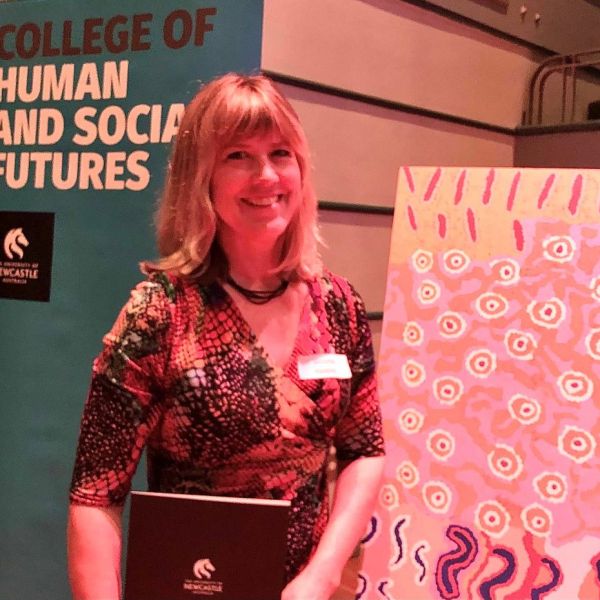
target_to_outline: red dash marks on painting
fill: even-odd
[[[515,199],[521,175],[521,173],[517,172],[514,177],[512,182],[507,201],[507,211],[512,211],[514,204]]]
[[[543,206],[548,197],[556,176],[552,173],[546,180],[543,188],[538,199],[537,208],[541,210]]]
[[[410,205],[407,205],[407,213],[408,219],[411,227],[415,232],[417,229],[417,225],[413,209]]]
[[[494,181],[495,175],[495,169],[490,169],[486,178],[486,184],[484,192],[482,199],[482,203],[485,205],[489,204],[491,197],[492,186]]]
[[[522,251],[524,247],[524,238],[523,229],[521,224],[517,219],[513,223],[513,229],[515,240],[517,250]]]
[[[575,179],[572,188],[571,197],[568,205],[568,209],[571,214],[575,215],[577,211],[579,201],[581,197],[583,184],[583,176],[580,174],[578,174]]]
[[[443,214],[438,214],[438,231],[439,235],[443,240],[446,236],[447,228],[447,223],[446,216]]]
[[[429,183],[423,199],[424,202],[428,202],[432,197],[436,187],[441,177],[441,168],[437,168]]]
[[[406,167],[403,167],[403,172],[405,176],[409,189],[412,194],[415,190],[414,181],[412,177],[412,174],[409,168],[409,167],[404,166]]]
[[[468,226],[469,234],[474,243],[477,239],[477,234],[476,229],[475,216],[473,211],[470,207],[467,211],[467,222]]]
[[[455,195],[454,200],[454,204],[457,205],[461,202],[463,195],[465,178],[466,176],[466,170],[462,170],[459,176],[457,183]]]

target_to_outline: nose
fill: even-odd
[[[276,169],[271,160],[267,156],[266,158],[262,158],[257,161],[257,179],[261,182],[270,182],[278,180],[278,174]]]

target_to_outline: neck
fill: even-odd
[[[281,281],[280,277],[273,275],[273,271],[279,262],[281,250],[281,240],[276,240],[270,244],[263,241],[257,243],[256,241],[229,236],[221,236],[219,241],[228,261],[230,275],[238,284],[251,289],[271,289],[277,286]]]

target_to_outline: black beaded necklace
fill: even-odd
[[[230,285],[242,295],[251,303],[259,305],[265,304],[271,300],[280,296],[285,292],[289,284],[288,280],[283,280],[278,287],[273,290],[252,290],[245,288],[240,285],[228,274],[226,280],[229,285]]]

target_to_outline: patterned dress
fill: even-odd
[[[126,499],[141,453],[147,447],[148,486],[151,491],[291,500],[292,505],[288,535],[287,578],[292,578],[307,561],[320,538],[329,515],[326,470],[329,448],[334,447],[341,462],[384,453],[370,332],[363,303],[349,283],[330,272],[307,283],[309,289],[292,355],[284,370],[274,366],[230,296],[217,282],[206,286],[157,274],[136,287],[109,334],[104,337],[104,348],[95,361],[90,391],[84,410],[71,489],[71,503],[93,506],[121,505]],[[352,373],[352,379],[300,380],[297,369],[298,356],[329,352],[346,354]]]

